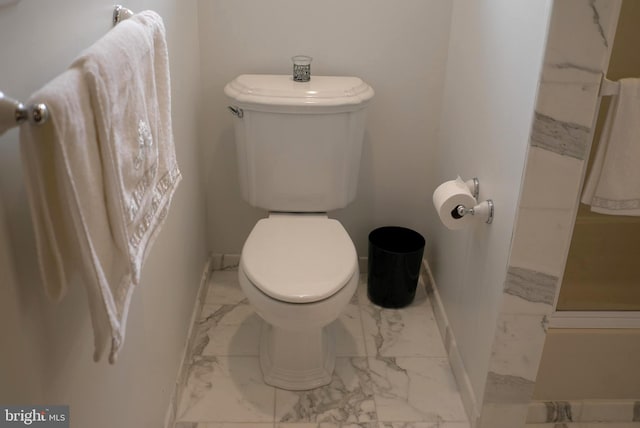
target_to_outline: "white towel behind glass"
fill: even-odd
[[[611,103],[591,172],[586,182],[582,198],[582,202],[591,206],[592,211],[604,214],[636,216],[640,215],[640,79],[620,79],[620,93],[612,99]]]

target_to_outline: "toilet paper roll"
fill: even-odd
[[[433,202],[442,223],[450,230],[460,230],[473,221],[473,216],[468,214],[460,218],[453,217],[457,207],[461,205],[468,209],[474,207],[477,203],[464,181],[459,176],[457,179],[445,182],[438,186],[433,194]]]

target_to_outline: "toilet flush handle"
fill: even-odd
[[[235,116],[239,118],[242,118],[244,114],[243,115],[243,111],[240,107],[234,106],[228,106],[229,111]]]

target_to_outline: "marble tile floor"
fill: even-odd
[[[362,274],[358,290],[340,318],[331,325],[336,335],[337,360],[332,382],[327,386],[308,391],[294,392],[274,388],[263,383],[258,356],[259,333],[262,321],[249,305],[238,284],[236,270],[221,270],[212,273],[203,307],[194,327],[191,349],[186,359],[184,384],[178,394],[175,428],[303,428],[322,427],[407,428],[469,428],[459,394],[426,293],[420,285],[413,304],[400,310],[383,309],[369,302],[366,291],[366,277]]]

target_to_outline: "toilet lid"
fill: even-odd
[[[294,303],[307,303],[322,300],[334,294],[346,284],[357,269],[357,255],[353,244],[345,229],[338,221],[323,216],[299,214],[301,215],[277,215],[258,221],[246,241],[241,255],[241,267],[249,279],[257,288],[274,299]]]

